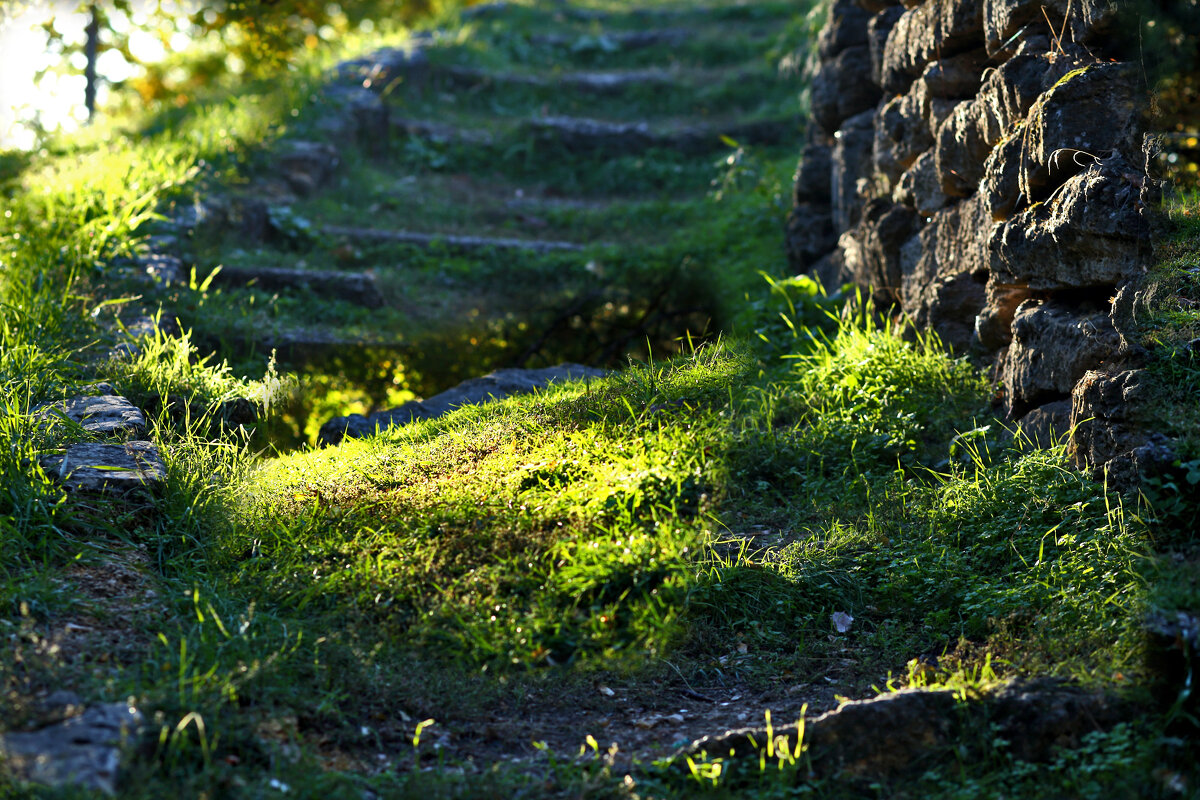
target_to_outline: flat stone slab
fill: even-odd
[[[524,123],[527,130],[540,139],[558,143],[573,152],[615,151],[626,154],[656,147],[676,150],[692,154],[701,154],[728,146],[723,139],[730,138],[744,144],[776,144],[785,141],[791,133],[798,142],[800,138],[800,120],[791,118],[769,119],[725,125],[719,124],[654,128],[644,122],[617,122],[575,117],[545,117],[528,120]]]
[[[45,420],[61,414],[82,426],[87,432],[98,435],[109,435],[120,434],[135,435],[145,431],[146,423],[143,413],[125,398],[117,395],[108,394],[95,396],[81,396],[45,405],[39,407],[39,417]]]
[[[153,443],[145,441],[132,441],[121,444],[79,444],[70,446],[58,467],[59,479],[69,491],[107,491],[121,493],[161,483],[166,478],[166,471],[157,448]]]
[[[1087,735],[1133,717],[1136,707],[1116,696],[1087,690],[1054,677],[1004,683],[990,689],[980,698],[961,702],[953,690],[912,688],[866,700],[846,702],[834,710],[805,721],[802,737],[816,774],[867,777],[902,775],[929,757],[957,753],[963,739],[962,723],[970,717],[961,713],[968,704],[984,711],[1003,737],[1011,742],[1011,756],[1024,761],[1045,761],[1057,747],[1077,747]],[[796,724],[765,729],[750,728],[704,737],[677,751],[672,761],[678,766],[701,754],[716,758],[755,756],[783,737],[794,747],[800,732]]]
[[[681,75],[677,72],[655,68],[617,71],[569,72],[549,76],[530,73],[496,73],[485,70],[465,67],[445,67],[438,72],[457,83],[472,85],[491,83],[539,87],[568,88],[600,93],[617,92],[632,86],[676,86],[682,84]]]
[[[684,28],[664,28],[638,31],[622,31],[603,33],[596,36],[564,34],[543,34],[530,37],[530,41],[536,44],[554,47],[579,48],[585,43],[594,42],[597,48],[625,51],[629,51],[667,45],[677,45],[685,43],[693,36],[693,32]]]
[[[388,123],[392,135],[411,136],[439,143],[458,143],[472,145],[491,146],[494,142],[496,137],[488,130],[462,128],[440,122],[408,118],[390,117]]]
[[[377,308],[383,305],[383,300],[372,274],[359,272],[342,272],[334,270],[306,270],[270,267],[233,267],[225,266],[214,276],[213,283],[229,286],[242,286],[250,284],[269,290],[308,288],[320,295],[341,299],[369,308]]]
[[[390,241],[426,247],[441,244],[452,250],[465,251],[491,248],[525,250],[537,253],[556,251],[582,251],[584,246],[575,243],[547,240],[531,240],[420,233],[340,226],[323,226],[319,229],[324,235],[343,236],[354,239],[368,239],[380,241]]]
[[[0,765],[17,779],[55,787],[72,785],[100,791],[110,795],[115,794],[122,746],[139,733],[143,720],[141,712],[125,703],[93,705],[78,715],[36,731],[0,734]]]
[[[590,378],[601,378],[609,374],[606,370],[569,363],[538,369],[501,369],[484,376],[467,380],[448,390],[423,401],[413,401],[396,408],[375,413],[367,416],[356,414],[332,419],[321,427],[317,441],[322,444],[336,444],[345,438],[361,438],[390,427],[442,416],[462,406],[488,403],[508,396],[533,393],[553,383]]]

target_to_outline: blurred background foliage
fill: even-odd
[[[345,40],[370,35],[384,36],[402,30],[459,4],[451,0],[349,0],[341,3],[324,0],[222,0],[200,3],[190,0],[84,0],[54,7],[56,14],[41,25],[51,51],[59,56],[55,70],[83,72],[89,59],[101,61],[98,79],[108,87],[107,105],[114,114],[135,107],[184,106],[205,90],[220,85],[226,78],[256,78],[293,64],[304,51],[340,51]],[[90,55],[87,32],[79,33],[79,24],[67,24],[70,17],[92,19],[97,37]],[[5,15],[13,18],[15,6]]]
[[[1133,5],[1139,20],[1135,57],[1141,62],[1153,92],[1151,127],[1163,135],[1163,151],[1159,158],[1162,176],[1179,191],[1194,191],[1200,188],[1200,0],[1142,0]]]

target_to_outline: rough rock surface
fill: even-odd
[[[859,220],[862,203],[859,186],[870,172],[874,141],[873,111],[866,111],[845,121],[841,129],[836,132],[832,156],[831,187],[831,201],[834,231],[839,234],[852,228]]]
[[[1131,65],[1102,63],[1084,67],[1067,74],[1039,98],[1028,114],[1021,163],[1021,190],[1025,197],[1040,200],[1081,169],[1082,164],[1118,153],[1136,154],[1141,148],[1140,110],[1144,93],[1138,70]],[[1084,157],[1082,161],[1072,158],[1077,154]]]
[[[1072,307],[1061,301],[1026,300],[1016,311],[1012,327],[1013,336],[1002,375],[1009,394],[1009,404],[1014,416],[1020,416],[1026,409],[1054,400],[1068,398],[1075,385],[1089,369],[1093,369],[1117,353],[1119,338],[1109,318],[1107,309]]]
[[[138,735],[142,722],[142,712],[124,703],[92,705],[79,715],[32,732],[13,732],[0,734],[0,764],[18,779],[54,787],[75,786],[115,795],[122,748]]]
[[[832,216],[827,206],[816,204],[795,205],[790,211],[787,220],[787,249],[790,263],[797,271],[803,271],[833,249],[837,242],[833,226]]]
[[[1173,461],[1175,457],[1164,437],[1146,430],[1140,425],[1139,413],[1145,413],[1144,369],[1112,369],[1088,371],[1073,389],[1071,419],[1073,434],[1069,448],[1078,467],[1090,470],[1096,478],[1106,478],[1117,485],[1130,485],[1136,482],[1137,475]]]
[[[58,468],[59,479],[69,491],[125,493],[155,486],[165,480],[166,471],[156,446],[147,441],[131,441],[121,444],[80,444],[69,446]]]
[[[40,406],[35,410],[40,418],[45,419],[61,415],[79,425],[87,432],[96,435],[112,435],[116,434],[135,435],[144,431],[146,426],[144,414],[124,397],[112,395],[74,397],[60,402]]]
[[[1087,734],[1108,728],[1130,716],[1131,708],[1112,696],[1087,691],[1059,680],[1044,679],[1004,684],[971,701],[959,701],[952,690],[909,689],[869,700],[846,702],[836,709],[804,722],[804,739],[813,772],[818,776],[834,775],[863,778],[892,777],[920,772],[929,759],[961,745],[963,730],[974,724],[985,730],[988,725],[1009,742],[1013,758],[1033,762],[1047,760],[1058,747],[1077,747]],[[713,758],[752,756],[767,749],[770,738],[766,729],[745,729],[699,739],[676,753],[676,764],[703,754]],[[796,747],[797,725],[774,727],[772,746],[781,747],[785,737],[790,748]]]
[[[826,62],[812,79],[811,102],[813,118],[824,131],[831,134],[838,130],[844,121],[855,115],[873,108],[881,96],[879,88],[862,77],[870,72],[870,54],[866,45],[850,48],[840,53],[831,62]]]
[[[1108,162],[1095,163],[1063,185],[1050,202],[1023,211],[993,231],[989,242],[992,272],[1001,283],[1024,283],[1032,289],[1061,290],[1084,287],[1112,286],[1141,274],[1148,252],[1149,227],[1142,213],[1135,173],[1127,171],[1122,160],[1118,158]]]
[[[533,393],[553,383],[602,377],[608,374],[606,370],[568,363],[539,369],[501,369],[482,377],[467,380],[453,388],[422,401],[413,401],[396,408],[365,416],[356,414],[332,419],[321,427],[318,438],[320,443],[329,445],[336,444],[345,438],[360,438],[390,427],[442,416],[462,406],[486,403],[513,395]]]
[[[933,151],[925,151],[915,161],[900,177],[892,194],[893,201],[907,206],[917,211],[920,216],[928,217],[946,206],[949,200],[943,191],[938,176]]]
[[[896,23],[887,41],[882,68],[881,83],[884,90],[893,93],[903,93],[929,62],[977,47],[982,34],[982,5],[974,0],[929,0],[906,12]]]
[[[909,208],[880,199],[868,203],[856,228],[847,234],[847,263],[857,283],[874,287],[878,298],[885,305],[895,301],[900,295],[902,274],[900,248],[913,234],[915,215]]]
[[[1070,431],[1071,400],[1057,400],[1034,408],[1021,417],[1018,423],[1021,432],[1027,439],[1041,447],[1050,447],[1065,439]]]

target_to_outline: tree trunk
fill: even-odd
[[[89,9],[90,18],[86,30],[85,54],[86,58],[85,75],[86,82],[85,93],[85,101],[88,123],[94,119],[97,90],[96,64],[98,55],[99,33],[100,21],[99,16],[100,12],[97,3],[91,3]]]

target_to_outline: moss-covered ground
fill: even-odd
[[[490,131],[489,142],[400,136],[382,158],[345,147],[334,182],[276,213],[276,236],[258,243],[218,229],[190,241],[193,280],[167,287],[135,280],[122,264],[163,228],[160,214],[262,178],[278,138],[320,138],[319,87],[335,57],[357,56],[379,42],[297,64],[291,81],[225,87],[209,98],[0,161],[4,203],[0,221],[0,422],[12,447],[0,452],[0,731],[38,726],[45,694],[67,687],[91,702],[131,699],[146,715],[147,731],[130,749],[118,793],[124,797],[1123,797],[1173,797],[1194,794],[1194,699],[1153,669],[1142,624],[1150,612],[1195,608],[1195,452],[1184,448],[1180,482],[1122,496],[1074,471],[1062,446],[1041,450],[1003,428],[982,369],[947,355],[936,340],[881,324],[855,298],[785,274],[781,228],[800,131],[802,78],[779,71],[812,46],[813,16],[791,3],[596,3],[513,5],[507,13],[436,20],[429,81],[388,91],[394,113]],[[971,693],[1003,679],[1054,676],[1125,697],[1139,710],[1129,722],[1027,764],[985,726],[953,757],[875,780],[810,776],[803,758],[687,767],[669,757],[693,738],[772,719],[788,722],[905,686],[950,685]],[[69,496],[41,468],[37,457],[83,435],[69,426],[37,427],[34,407],[102,379],[152,413],[149,437],[163,449],[169,477],[159,494],[121,499]],[[316,429],[329,416],[390,406],[515,361],[537,367],[569,357],[614,368],[611,376],[473,408],[325,449],[311,447]],[[796,135],[770,148],[715,141],[711,152],[573,153],[522,134],[521,119],[561,114],[657,123],[794,116]],[[1145,333],[1178,436],[1194,438],[1193,200],[1172,210],[1177,238],[1163,240],[1159,270],[1165,297]],[[217,286],[204,279],[219,265],[373,270],[386,304],[371,310],[297,291]],[[538,255],[497,249],[464,253],[322,234],[323,224],[573,241],[584,251]],[[500,77],[659,67],[679,82],[594,96]],[[130,336],[114,321],[161,308],[186,334],[144,341],[134,357],[109,352]],[[651,29],[686,30],[686,44],[622,50],[619,33]],[[0,778],[0,796],[72,796]],[[290,330],[337,346],[278,348]],[[463,86],[448,67],[485,70],[496,79]],[[257,411],[252,424],[229,412],[240,398]]]

